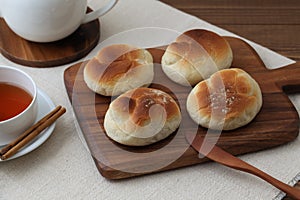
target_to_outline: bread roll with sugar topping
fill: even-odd
[[[222,70],[214,74],[208,79],[197,84],[190,93],[187,99],[187,110],[191,118],[198,124],[204,127],[214,129],[232,130],[248,124],[257,114],[261,108],[262,104],[262,96],[260,88],[256,81],[247,73],[241,69],[234,68]]]
[[[231,65],[233,58],[233,56],[231,48],[227,41],[222,37],[213,32],[205,30],[199,29],[194,29],[196,30],[191,30],[184,33],[177,38],[175,42],[170,44],[167,48],[162,58],[162,68],[164,72],[170,79],[179,84],[187,86],[194,85],[203,80],[210,77],[214,73],[222,69],[229,68]]]
[[[176,102],[171,96],[164,92],[156,89],[148,88],[138,88],[129,91],[121,95],[112,101],[107,112],[106,113],[104,121],[104,126],[107,136],[119,143],[131,146],[142,146],[151,144],[166,138],[178,128],[181,121],[181,112]]]
[[[99,94],[106,96],[113,96],[121,94],[131,89],[139,87],[146,87],[150,85],[154,77],[153,60],[152,56],[147,50],[124,44],[118,44],[105,47],[93,58],[87,63],[84,69],[84,80],[89,88],[93,91]]]

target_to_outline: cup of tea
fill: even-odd
[[[19,69],[7,66],[0,66],[0,97],[1,101],[0,106],[0,146],[7,144],[14,140],[33,124],[36,119],[37,115],[37,90],[36,85],[32,78],[27,74]]]
[[[50,42],[62,39],[70,35],[82,24],[84,24],[94,20],[108,12],[116,4],[118,0],[111,0],[103,7],[86,14],[87,6],[87,0],[0,0],[0,15],[5,21],[12,31],[24,39],[36,42]]]

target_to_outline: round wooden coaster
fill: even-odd
[[[89,53],[97,44],[99,40],[100,36],[100,25],[99,20],[95,20],[89,23],[82,25],[71,35],[61,40],[53,42],[47,43],[37,43],[28,41],[22,38],[17,35],[9,28],[4,20],[0,18],[0,50],[3,55],[10,60],[16,63],[27,66],[34,67],[51,67],[66,64],[77,60],[83,57]]]

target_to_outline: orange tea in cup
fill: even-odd
[[[16,85],[4,82],[0,82],[0,121],[3,121],[11,118],[19,114],[25,110],[30,104],[32,102],[33,98],[26,90]]]

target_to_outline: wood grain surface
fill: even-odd
[[[185,134],[198,132],[198,134],[206,135],[207,130],[194,124],[186,112],[185,105],[186,98],[191,88],[181,86],[169,80],[164,74],[161,69],[160,60],[165,50],[159,48],[157,49],[149,49],[154,58],[155,66],[155,74],[154,83],[151,87],[161,89],[171,94],[178,102],[181,108],[183,119],[179,130],[163,141],[144,147],[129,147],[118,144],[108,139],[103,128],[103,120],[107,109],[112,99],[98,95],[89,90],[83,80],[83,70],[85,63],[79,63],[69,68],[65,71],[64,78],[67,91],[77,117],[79,123],[97,166],[101,174],[105,177],[111,179],[118,179],[131,177],[200,163],[208,161],[204,158],[199,159],[197,152],[190,147],[185,139]],[[262,150],[284,144],[295,139],[298,135],[299,117],[297,112],[287,96],[282,90],[283,85],[286,91],[293,92],[300,92],[300,81],[298,78],[300,75],[300,65],[295,65],[272,71],[266,69],[263,63],[253,49],[241,40],[227,37],[228,40],[233,50],[234,58],[232,67],[239,67],[251,74],[253,78],[257,80],[263,93],[263,105],[262,109],[253,122],[248,125],[233,131],[224,131],[218,141],[218,145],[232,154],[237,155]]]
[[[99,20],[95,20],[89,23],[81,25],[74,33],[67,37],[61,40],[53,42],[47,43],[41,43],[31,42],[24,39],[15,34],[7,25],[1,17],[0,22],[0,50],[1,54],[10,60],[14,62],[25,66],[36,67],[52,67],[61,65],[69,63],[77,60],[83,57],[89,53],[97,44],[99,40],[100,36],[100,25]]]
[[[300,31],[300,0],[254,0],[250,1],[232,0],[184,0],[160,0],[178,9],[193,15],[241,36],[258,43],[281,54],[297,61],[300,61],[300,37],[298,36]]]
[[[300,0],[254,0],[250,1],[232,0],[212,0],[208,1],[202,0],[160,0],[178,9],[198,17],[211,23],[235,33],[260,44],[281,54],[297,61],[298,63],[300,60],[300,38],[298,33],[300,32]],[[296,186],[300,188],[300,183]]]

